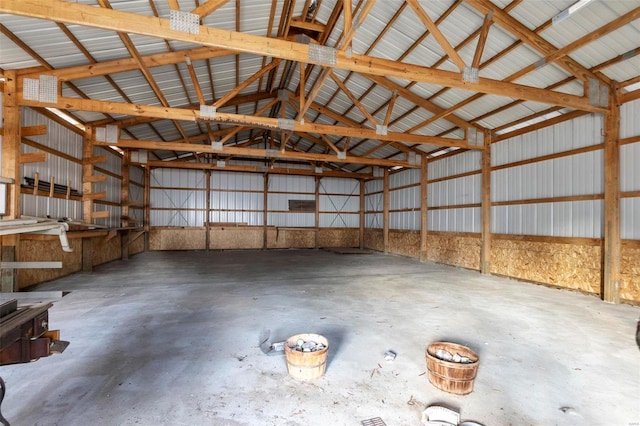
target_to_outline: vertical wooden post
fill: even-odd
[[[122,156],[121,174],[122,178],[121,183],[121,226],[126,228],[130,226],[131,223],[129,219],[130,211],[130,169],[131,153],[129,149],[125,149]],[[130,234],[128,230],[121,233],[121,256],[122,260],[127,260],[129,256],[129,238]]]
[[[427,201],[428,197],[428,165],[427,156],[423,155],[421,158],[420,187],[421,194],[420,199],[420,208],[421,216],[420,225],[421,223],[420,232],[421,239],[420,252],[420,260],[423,262],[428,259],[427,247],[428,227],[428,205]]]
[[[205,243],[206,251],[210,251],[210,238],[211,204],[211,171],[206,169],[205,174],[206,183],[205,212],[205,216],[204,220],[206,236],[205,237]]]
[[[482,151],[481,170],[481,242],[480,265],[480,270],[482,274],[487,275],[491,273],[491,136],[490,132],[485,131],[484,136],[484,150]]]
[[[610,90],[611,95],[609,100],[610,106],[609,112],[605,116],[604,181],[604,220],[603,275],[602,296],[604,301],[615,303],[619,303],[621,247],[620,222],[620,149],[619,140],[620,114],[615,87]]]
[[[359,243],[360,249],[365,249],[365,219],[366,221],[365,212],[365,207],[366,209],[365,200],[365,179],[360,179],[359,217]]]
[[[17,81],[16,71],[9,70],[4,73],[5,81],[3,102],[4,132],[2,147],[2,176],[13,180],[13,183],[7,184],[6,194],[7,199],[5,219],[15,219],[20,217],[20,197],[21,174],[19,159],[21,138],[21,110],[18,104]],[[19,235],[8,235],[2,237],[2,243],[0,258],[3,262],[11,262],[19,259]],[[17,291],[19,287],[14,269],[1,269],[0,274],[1,282],[0,291],[5,292]]]
[[[383,188],[383,239],[384,251],[385,253],[389,252],[389,169],[385,167],[384,169]]]
[[[315,234],[315,249],[319,249],[319,238],[320,216],[320,211],[319,207],[320,203],[320,190],[321,176],[315,176]]]
[[[265,171],[264,175],[263,194],[263,250],[267,250],[268,246],[268,198],[269,176]]]
[[[151,180],[150,172],[150,168],[148,165],[144,167],[144,184],[143,219],[145,235],[145,251],[149,251],[149,244],[150,222],[150,203],[151,205],[150,197],[150,178]]]
[[[83,161],[82,165],[83,175],[82,187],[83,199],[83,221],[86,223],[92,223],[93,219],[93,197],[91,196],[93,192],[93,186],[92,177],[94,170],[94,166],[92,161],[94,142],[93,144],[95,128],[93,126],[87,125],[85,128],[85,133],[83,143]]]

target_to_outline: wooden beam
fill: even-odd
[[[130,115],[149,116],[168,119],[189,121],[200,120],[226,124],[280,130],[280,123],[278,118],[259,117],[217,112],[214,120],[201,117],[199,111],[187,109],[147,105],[131,104],[83,99],[59,97],[57,104],[48,104],[37,101],[24,100],[19,93],[19,101],[22,105],[31,106],[55,107],[72,110],[106,112]],[[330,134],[341,136],[374,139],[383,141],[402,142],[414,144],[422,144],[460,147],[470,149],[481,149],[481,147],[469,146],[466,141],[459,139],[409,134],[405,133],[389,132],[385,135],[378,134],[374,129],[357,128],[293,121],[293,131]],[[179,149],[175,151],[190,151],[190,149]]]
[[[2,151],[2,159],[1,176],[7,178],[12,179],[14,183],[6,185],[6,213],[2,219],[16,219],[20,217],[21,198],[20,195],[20,187],[22,180],[20,162],[21,124],[21,109],[19,105],[18,80],[16,71],[11,70],[6,70],[4,75],[5,81],[5,90],[2,103],[5,134],[3,138],[1,147]],[[5,240],[4,238],[1,244],[6,245]]]
[[[205,247],[206,251],[210,251],[210,247],[211,245],[210,241],[211,219],[211,208],[212,210],[211,201],[211,170],[205,170],[204,175],[205,173],[205,211],[204,215],[205,233]]]
[[[442,33],[419,3],[418,0],[406,0],[409,5],[420,20],[434,37],[438,43],[449,57],[456,65],[462,73],[466,65],[464,61]]]
[[[320,216],[320,196],[321,176],[315,176],[315,200],[314,223],[314,228],[315,226],[314,235],[314,241],[315,241],[314,245],[315,249],[319,249],[319,238]]]
[[[378,165],[390,167],[399,166],[410,168],[417,167],[410,164],[406,161],[388,160],[384,159],[366,158],[348,155],[343,159],[338,159],[337,155],[311,153],[290,151],[278,151],[276,155],[272,150],[252,148],[245,148],[233,146],[224,146],[222,150],[216,150],[210,145],[189,144],[170,142],[133,140],[125,139],[118,140],[117,146],[121,148],[126,148],[156,150],[170,150],[186,152],[212,153],[222,155],[243,156],[261,158],[296,159],[308,161],[316,161],[373,165]],[[109,146],[108,142],[94,142],[99,146]]]
[[[353,23],[353,19],[352,0],[343,0],[343,26],[344,24],[343,34],[350,34],[352,30]],[[345,48],[351,46],[351,41],[349,44],[343,47]]]
[[[275,59],[251,76],[241,84],[237,85],[237,86],[215,102],[213,104],[214,107],[219,108],[223,106],[227,102],[233,98],[256,80],[263,76],[265,74],[279,65],[281,61],[280,59]]]
[[[329,71],[329,76],[347,96],[352,102],[362,113],[369,121],[374,127],[378,125],[378,121],[372,116],[360,101],[332,71]]]
[[[489,0],[465,0],[466,3],[474,8],[484,15],[493,12],[493,19],[497,24],[534,49],[544,55],[549,55],[557,51],[556,47],[539,35],[525,26],[520,22],[494,4]],[[600,74],[600,75],[593,73],[569,57],[563,57],[558,60],[558,64],[572,75],[583,81],[588,81],[589,78],[594,78],[599,80],[606,84],[610,83],[609,79]]]
[[[482,274],[487,275],[491,274],[491,135],[489,131],[485,131],[484,138],[484,150],[482,151],[481,170],[481,240],[480,269]]]
[[[0,5],[0,13],[6,13],[117,31],[150,36],[231,49],[236,51],[263,55],[267,52],[272,57],[327,66],[324,62],[309,58],[309,45],[202,26],[199,34],[190,34],[170,29],[170,25],[168,20],[109,9],[104,9],[97,13],[94,7],[86,5],[55,0],[4,0]],[[477,83],[470,83],[463,81],[459,73],[404,63],[352,53],[348,58],[346,52],[337,51],[335,67],[367,74],[396,77],[412,81],[424,82],[448,87],[452,87],[556,105],[593,112],[605,112],[606,108],[591,106],[587,98],[506,82],[483,78]],[[469,0],[475,2],[484,0]]]
[[[392,113],[393,109],[398,96],[398,91],[394,90],[392,94],[392,96],[388,104],[386,113],[383,125],[388,128]]]
[[[385,167],[384,169],[383,182],[383,242],[384,252],[388,253],[390,248],[389,241],[389,219],[390,202],[389,173],[389,169]]]
[[[19,162],[22,164],[28,163],[45,162],[47,158],[47,153],[41,152],[37,152],[39,153],[21,153],[19,158]]]
[[[203,18],[214,12],[217,9],[228,2],[228,0],[209,0],[192,10],[191,13],[198,15]]]
[[[30,136],[43,135],[47,134],[47,125],[36,125],[32,126],[21,127],[21,131],[20,133],[22,137]],[[4,128],[0,128],[0,136],[4,136]]]
[[[621,246],[620,211],[620,147],[619,143],[620,113],[615,90],[611,90],[610,101],[611,108],[609,113],[605,115],[604,182],[604,233],[603,256],[603,282],[602,297],[605,302],[620,303]]]
[[[94,164],[91,160],[93,158],[93,151],[95,135],[95,129],[91,126],[86,126],[85,135],[83,141],[83,153],[82,174],[83,178],[82,182],[83,204],[83,221],[86,223],[93,223],[93,199],[89,197],[84,198],[84,195],[93,193],[93,183],[91,179],[85,179],[94,176]]]
[[[420,247],[420,260],[423,262],[428,260],[428,247],[427,243],[428,237],[428,163],[426,155],[421,157],[420,186],[420,211],[421,217],[420,224],[420,236],[421,240]]]
[[[365,212],[366,208],[365,199],[365,185],[366,181],[363,179],[359,179],[359,187],[360,191],[359,198],[359,245],[360,249],[365,249],[365,223],[366,219]]]
[[[268,250],[268,198],[269,178],[269,174],[264,172],[263,177],[263,250]]]
[[[479,68],[482,56],[490,27],[493,23],[492,19],[493,13],[489,12],[485,17],[479,36],[478,41],[475,52],[471,67],[477,69]]]
[[[167,0],[167,2],[171,10],[175,10],[180,11],[180,6],[178,0]]]

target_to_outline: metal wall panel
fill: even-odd
[[[270,212],[268,215],[268,222],[269,226],[284,227],[315,227],[315,213],[298,213],[294,214],[288,213],[276,213]]]
[[[82,207],[82,202],[78,201],[30,195],[31,194],[22,194],[21,209],[22,214],[27,216],[44,217],[48,215],[55,218],[62,218],[64,217],[76,220],[81,220],[83,212]]]
[[[461,154],[431,162],[428,166],[428,179],[431,180],[442,178],[454,175],[473,171],[480,170],[481,160],[481,151],[468,151]]]
[[[428,207],[439,207],[457,205],[475,204],[481,202],[481,175],[473,175],[459,178],[442,181],[430,184],[428,188]]]
[[[513,162],[536,158],[541,156],[599,144],[603,142],[602,130],[604,125],[602,115],[591,114],[564,122],[532,132],[520,135],[491,145],[492,167]]]
[[[399,212],[390,212],[389,217],[389,225],[390,229],[407,230],[420,230],[420,221],[421,215],[419,210],[415,211]]]
[[[492,172],[492,202],[509,201],[553,197],[599,194],[603,193],[603,151],[599,150],[581,154],[528,164],[522,166],[503,169]]]
[[[621,222],[622,226],[621,233],[621,238],[626,239],[640,240],[640,197],[633,198],[625,198],[621,199]]]
[[[640,120],[637,118],[640,117],[640,99],[620,105],[620,137],[625,138],[640,135]]]
[[[369,214],[365,214],[365,227],[371,229],[382,229],[383,227],[383,214],[381,213],[367,213]]]
[[[602,228],[603,202],[600,200],[588,201],[545,203],[524,205],[496,206],[492,208],[492,232],[501,234],[534,235],[569,237],[599,238],[603,236]]]
[[[481,214],[481,209],[477,207],[472,208],[465,208],[438,210],[429,210],[427,216],[428,230],[432,231],[455,232],[481,232],[481,224],[479,219]]]
[[[270,175],[269,180],[269,191],[282,192],[306,192],[314,194],[315,192],[315,177],[288,175]]]
[[[211,175],[211,188],[230,190],[248,190],[263,191],[264,181],[262,174],[252,173],[217,172],[215,170]]]
[[[203,226],[204,222],[205,196],[205,174],[199,171],[180,169],[152,169],[151,174],[151,186],[176,189],[152,189],[150,194],[151,202],[151,226]],[[152,210],[155,208],[171,209],[162,211]],[[181,209],[201,209],[199,210],[179,210]]]

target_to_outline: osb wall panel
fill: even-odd
[[[636,303],[640,303],[640,241],[625,241],[622,246],[621,257],[621,269],[620,292],[620,298],[626,301],[630,301]]]
[[[315,229],[309,229],[277,228],[272,232],[270,231],[269,236],[275,236],[275,239],[269,239],[269,248],[276,248],[280,249],[289,248],[315,248]]]
[[[420,232],[411,231],[389,230],[389,249],[390,253],[397,254],[408,257],[416,258],[420,258]]]
[[[379,229],[365,229],[364,236],[364,244],[365,248],[380,251],[384,251],[384,240],[383,231]]]
[[[93,250],[93,266],[95,266],[109,262],[118,259],[122,259],[121,235],[119,234],[105,242],[105,237],[96,237],[92,238]]]
[[[143,234],[139,236],[129,245],[129,254],[130,256],[144,252],[145,248],[144,242],[145,238],[144,234]]]
[[[545,284],[582,291],[589,293],[600,294],[601,280],[601,249],[599,244],[569,244],[494,238],[492,242],[491,259],[491,269],[492,273]]]
[[[431,232],[427,234],[427,259],[435,262],[477,270],[480,270],[480,258],[481,240],[479,234],[438,232]]]
[[[234,227],[232,228],[212,228],[210,231],[210,249],[218,250],[223,249],[259,249],[263,248],[263,227]]]
[[[152,228],[149,233],[149,244],[150,250],[204,250],[206,242],[205,228]]]
[[[319,232],[318,241],[319,247],[359,247],[359,229],[329,228],[322,228]]]
[[[82,267],[82,239],[70,239],[69,243],[74,252],[67,253],[62,250],[59,239],[43,240],[31,240],[21,239],[17,261],[25,262],[30,261],[62,261],[62,269],[16,269],[17,275],[18,289],[22,289],[37,284],[48,281],[80,271]]]

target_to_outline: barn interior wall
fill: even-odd
[[[492,144],[491,273],[533,282],[596,294],[601,294],[602,262],[604,168],[603,151],[603,121],[600,115],[592,114]],[[481,245],[481,196],[480,151],[467,152],[430,162],[428,168],[428,210],[427,259],[447,264],[479,270]],[[640,177],[632,159],[639,157],[640,141],[621,145],[621,233],[623,238],[621,264],[620,298],[637,304],[640,300],[640,237]],[[419,259],[420,249],[419,199],[420,179],[416,170],[392,173],[389,180],[389,252]],[[383,218],[382,214],[383,194],[381,180],[375,180],[367,183],[365,247],[384,252]],[[640,115],[640,101],[624,104],[621,110],[621,140],[635,140],[640,133],[640,124],[632,118]]]
[[[45,134],[23,137],[20,150],[24,154],[46,153],[45,161],[21,163],[21,215],[45,218],[68,219],[75,222],[89,222],[83,217],[82,186],[83,136],[30,108],[21,108],[21,126],[45,126]],[[17,262],[62,261],[62,269],[16,269],[17,289],[23,289],[39,283],[82,271],[83,265],[83,244],[89,240],[92,247],[90,261],[85,261],[86,265],[96,266],[122,257],[122,232],[110,236],[106,231],[100,231],[96,237],[95,230],[85,231],[72,231],[67,233],[72,252],[64,252],[57,237],[30,236],[22,235],[18,238]],[[99,227],[118,228],[121,223],[121,213],[122,157],[114,151],[96,147],[93,152],[94,156],[106,156],[106,161],[95,163],[94,174],[107,176],[105,182],[96,182],[93,187],[93,193],[105,192],[106,196],[93,200],[93,211],[107,211],[109,216],[105,218],[96,218],[91,222]],[[134,206],[130,211],[131,216],[141,222],[143,214],[141,205],[144,176],[141,167],[131,166],[130,199],[137,201],[138,206]],[[51,193],[40,186],[36,192],[33,187],[27,188],[26,178],[36,179],[36,175],[41,183],[58,185],[71,188],[69,196],[63,191]],[[144,239],[138,238],[128,245],[128,254],[133,255],[144,251]],[[0,93],[0,108],[3,93]]]
[[[264,179],[262,174],[215,171],[210,172],[210,206],[206,205],[207,175],[204,171],[177,169],[154,169],[151,173],[151,215],[150,250],[261,249],[265,246],[264,232],[265,196]],[[319,179],[317,192],[318,222],[316,227],[316,210],[312,209],[305,211],[297,210],[289,205],[293,201],[316,202],[316,178],[312,176],[280,175],[269,175],[267,191],[267,210],[266,247],[282,249],[348,246],[358,247],[359,209],[359,194],[360,182],[355,179],[324,177]],[[207,247],[207,221],[209,226],[209,247]]]

